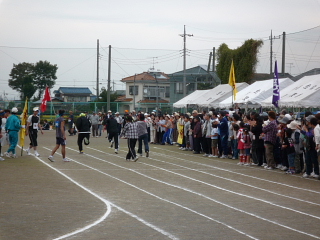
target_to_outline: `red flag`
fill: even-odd
[[[49,92],[49,87],[47,86],[45,90],[44,98],[43,99],[40,107],[41,111],[41,112],[45,112],[47,107],[47,102],[50,101],[51,101],[50,90]]]

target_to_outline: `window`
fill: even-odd
[[[165,96],[166,98],[170,98],[170,87],[165,87]]]
[[[129,95],[138,95],[138,86],[129,86]]]
[[[181,85],[184,85],[180,82],[177,82],[176,85],[176,93],[178,94],[182,94],[183,92],[183,86]]]

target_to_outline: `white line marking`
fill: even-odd
[[[113,203],[104,199],[87,188],[78,183],[74,180],[68,176],[57,169],[53,167],[49,164],[40,159],[41,158],[35,157],[40,161],[59,173],[74,183],[102,201],[108,204],[108,214],[103,216],[105,218],[101,218],[94,223],[87,226],[83,228],[73,232],[54,239],[55,240],[57,240],[72,236],[73,235],[84,231],[98,224],[104,220],[110,214],[111,210],[111,205],[116,208],[141,222],[151,228],[170,238],[171,239],[175,240],[179,239],[177,238],[171,234],[157,227],[152,224],[147,222],[136,215],[127,211]],[[91,167],[69,158],[73,162],[77,163],[91,169],[112,177],[111,175],[103,173],[97,169]],[[45,147],[44,148],[50,151],[51,150]],[[55,153],[59,155],[61,154],[57,153]]]
[[[297,198],[281,194],[265,189],[248,184],[244,183],[231,179],[223,177],[213,174],[196,169],[191,168],[169,162],[164,161],[151,158],[149,158],[155,161],[163,162],[171,165],[176,166],[190,170],[202,173],[208,175],[218,178],[228,181],[234,182],[235,183],[246,186],[263,191],[276,195],[303,202],[304,203],[308,203],[314,205],[320,206],[320,204]],[[153,152],[153,154],[161,156],[165,156],[167,157],[168,155],[163,154],[155,152]],[[172,170],[180,170],[178,169],[169,169]],[[205,168],[204,170],[206,170]]]
[[[121,168],[124,168],[137,174],[166,185],[186,191],[205,198],[219,204],[232,209],[246,214],[254,217],[274,224],[278,226],[282,226],[282,227],[302,234],[310,236],[317,239],[320,239],[320,237],[301,231],[287,226],[279,223],[259,216],[254,214],[237,208],[230,205],[226,204],[197,192],[191,190],[186,188],[175,185],[162,181],[146,175],[136,171],[137,170],[130,169],[99,158],[95,157],[96,156],[88,155],[94,158],[99,160]],[[95,151],[121,158],[123,158],[119,156],[116,156],[112,154],[106,153],[100,150],[89,147],[91,149],[95,150]],[[192,178],[185,176],[183,177],[185,177],[192,180]],[[172,173],[183,176],[183,175],[172,172]],[[162,170],[170,172],[169,170],[164,169]],[[196,181],[201,182],[201,181],[194,179],[194,181]],[[150,165],[154,168],[156,166]],[[75,151],[77,150],[74,150],[70,148],[71,150]],[[142,163],[148,165],[150,164]]]
[[[176,157],[170,155],[170,158],[175,158],[180,160],[183,161],[191,163],[198,165],[204,166],[216,169],[223,171],[229,172],[235,174],[251,178],[259,180],[264,181],[275,184],[281,185],[287,187],[293,188],[296,189],[310,192],[318,194],[320,194],[320,192],[308,189],[301,188],[293,186],[286,184],[280,183],[265,179],[252,176],[240,173],[225,169],[221,168],[206,164],[199,163]],[[169,151],[167,152],[172,152],[176,153],[176,152],[165,149],[160,149],[162,150]],[[156,148],[158,147],[153,147]],[[271,170],[270,173],[272,172]]]
[[[156,198],[169,203],[177,206],[187,210],[203,217],[210,220],[223,225],[227,227],[252,239],[258,239],[245,233],[237,229],[218,220],[212,218],[196,211],[184,206],[174,202],[168,200],[149,192],[134,185],[118,178],[104,172],[100,171],[100,170],[74,160],[71,160],[74,162],[79,164],[83,166],[85,166],[98,172],[109,177],[117,180],[132,187],[141,191]],[[128,170],[135,172],[139,174],[139,173],[134,170],[120,166],[99,158],[92,155],[86,154],[86,155],[90,157],[119,167]],[[106,154],[111,155],[122,159],[122,157],[118,156],[120,155]],[[76,152],[78,151],[68,147],[71,150]],[[95,149],[94,150],[101,152],[103,152],[99,150]],[[87,148],[94,149],[90,147],[89,147]],[[157,180],[160,182],[162,181]]]

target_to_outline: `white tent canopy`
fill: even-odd
[[[241,91],[237,92],[236,100],[233,102],[236,103],[241,107],[241,105],[245,105],[249,107],[256,107],[260,106],[262,101],[271,96],[272,96],[273,92],[273,79],[268,79],[270,80],[258,81],[257,81],[247,87]],[[291,79],[287,78],[281,78],[283,79],[279,79],[280,91],[290,85],[294,83]],[[232,107],[232,97],[230,97],[219,103],[219,105],[222,108]]]
[[[204,94],[210,90],[197,90],[192,93],[181,99],[175,103],[173,105],[174,108],[185,108],[188,106],[186,105],[192,104],[195,99],[200,96]]]
[[[306,76],[282,90],[280,90],[280,100],[278,103],[279,107],[320,107],[320,75],[313,75],[311,76]],[[262,101],[262,106],[272,106],[272,96]]]
[[[192,106],[194,105],[201,108],[217,107],[219,103],[220,102],[231,96],[232,96],[232,87],[228,84],[221,84],[203,94],[198,97],[199,98],[194,99],[191,105]],[[237,89],[239,91],[249,86],[247,83],[236,83]]]

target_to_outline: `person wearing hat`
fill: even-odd
[[[278,163],[276,167],[283,171],[284,171],[288,170],[289,166],[287,150],[283,148],[276,148],[275,150],[276,152],[274,153],[276,162]],[[289,118],[284,115],[280,115],[280,117],[278,118],[279,128],[277,136],[279,137],[280,141],[280,145],[284,142],[285,136],[285,131],[287,126],[290,122]]]
[[[79,149],[79,153],[82,154],[83,154],[83,147],[82,143],[84,142],[86,146],[87,145],[89,144],[90,134],[91,122],[86,118],[86,114],[85,113],[81,113],[76,121],[75,125],[78,130],[78,138],[77,142]]]
[[[295,162],[294,160],[295,166],[295,173],[298,174],[300,173],[304,166],[303,153],[303,139],[302,134],[301,134],[299,129],[298,128],[300,124],[301,123],[297,121],[293,121],[289,123],[286,127],[292,129],[293,133],[292,134],[292,138],[294,142],[295,154]]]
[[[115,143],[114,148],[115,146],[115,153],[118,154],[119,142],[118,121],[117,123],[117,121],[112,114],[106,121],[106,126],[108,134],[108,138],[109,142],[111,142],[110,148],[112,148],[114,143]]]
[[[26,135],[28,135],[30,140],[30,145],[28,149],[26,151],[28,155],[31,155],[31,152],[30,152],[32,148],[34,149],[34,153],[36,157],[39,157],[40,155],[37,151],[38,141],[37,143],[38,133],[38,129],[40,129],[42,135],[43,133],[40,123],[40,117],[38,116],[39,112],[39,108],[38,107],[34,107],[36,108],[33,108],[33,115],[30,115],[27,120]]]
[[[16,107],[13,107],[11,111],[11,116],[9,116],[6,122],[5,128],[7,133],[9,134],[9,138],[10,146],[6,153],[4,155],[7,157],[16,158],[16,151],[15,149],[17,145],[18,141],[18,133],[21,127],[21,123],[19,117],[17,116],[18,110]]]
[[[54,160],[53,156],[55,153],[60,147],[61,145],[61,151],[62,157],[64,162],[69,162],[70,160],[66,158],[66,150],[65,146],[66,146],[65,121],[64,116],[65,112],[66,111],[61,109],[61,110],[58,111],[59,116],[55,119],[56,138],[56,145],[54,149],[52,151],[48,158],[51,162],[54,162]]]
[[[117,122],[118,126],[117,124],[118,133],[120,136],[122,126],[124,121],[124,119],[120,116],[119,112],[116,112],[115,115],[115,117],[114,117]]]

